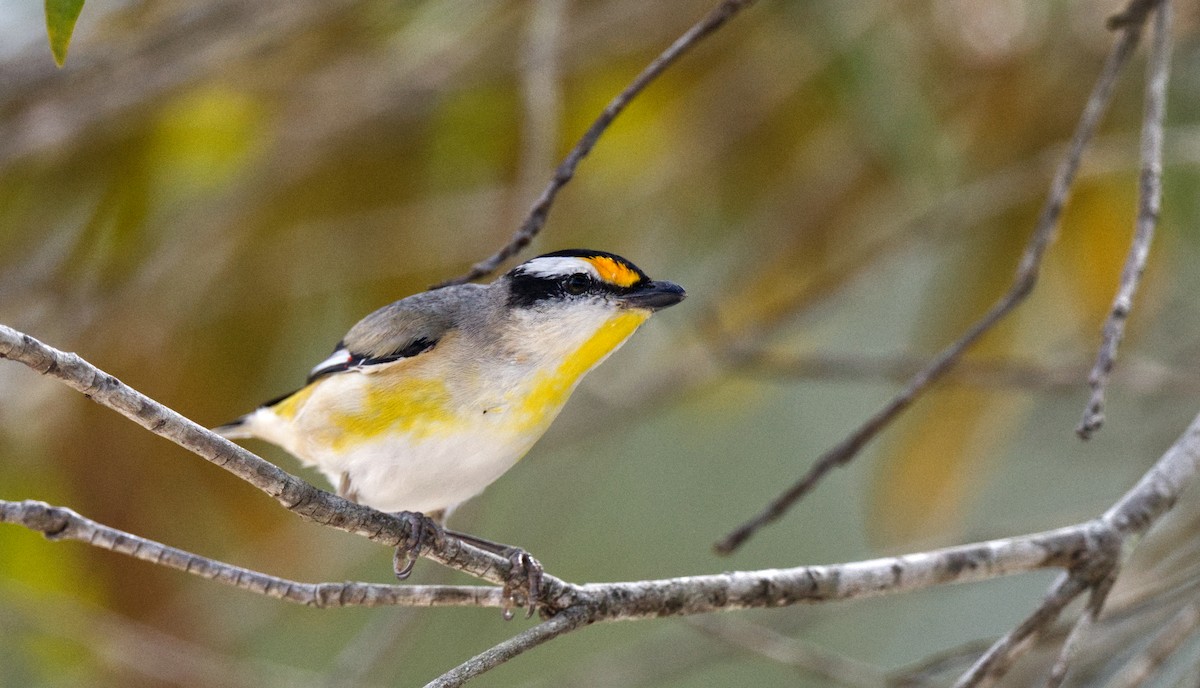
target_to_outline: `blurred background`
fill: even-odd
[[[689,289],[689,300],[657,317],[583,384],[552,430],[515,469],[455,515],[454,528],[529,548],[555,576],[584,583],[854,560],[1064,526],[1099,514],[1133,484],[1200,411],[1200,195],[1200,53],[1196,5],[1177,2],[1163,218],[1110,391],[1109,424],[1088,444],[1072,433],[1087,397],[1086,378],[1134,224],[1144,53],[1133,59],[1085,165],[1035,293],[948,379],[805,501],[729,559],[712,555],[711,544],[754,512],[889,398],[921,363],[960,333],[1007,287],[1057,162],[1113,38],[1103,21],[1123,5],[1112,1],[956,0],[755,4],[669,69],[616,121],[554,205],[547,228],[524,257],[571,246],[609,250]],[[557,163],[611,97],[715,2],[378,0],[87,1],[64,69],[53,67],[40,3],[0,0],[0,322],[73,352],[204,425],[216,425],[296,386],[359,316],[462,271],[506,242]],[[533,623],[487,610],[306,610],[106,552],[0,527],[0,686],[409,686],[424,682]],[[885,599],[729,615],[602,625],[562,638],[476,680],[478,686],[876,685],[909,679],[941,686],[1037,605],[1051,572]],[[302,581],[391,580],[390,552],[363,539],[304,523],[237,479],[17,363],[0,364],[0,500],[40,499],[198,554]],[[1126,662],[1200,584],[1195,503],[1183,503],[1137,554],[1071,680],[1096,683]],[[761,633],[798,652],[832,653],[825,674],[761,656]],[[1153,685],[1196,685],[1200,640],[1192,636]],[[324,487],[321,477],[265,443],[249,448]],[[470,582],[422,561],[416,582]],[[1024,686],[1049,657],[1035,652],[1009,682]]]

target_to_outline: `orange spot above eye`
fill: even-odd
[[[602,279],[619,287],[628,287],[634,285],[641,279],[638,273],[621,263],[606,256],[595,256],[583,258],[594,266]]]

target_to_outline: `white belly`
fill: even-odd
[[[348,478],[350,495],[361,503],[386,512],[411,511],[426,513],[451,508],[477,495],[509,469],[530,449],[537,436],[518,437],[481,426],[437,438],[416,440],[393,437],[367,441],[337,452],[317,451],[307,458],[325,474],[333,485],[340,485],[343,474]]]
[[[330,419],[360,414],[369,381],[367,375],[345,374],[321,382],[293,415],[279,416],[274,409],[262,408],[249,417],[247,424],[253,435],[281,445],[305,464],[317,467],[344,496],[385,512],[412,511],[425,513],[450,509],[475,496],[506,472],[530,449],[561,409],[561,404],[548,404],[531,417],[523,414],[506,399],[472,400],[450,408],[451,420],[445,418],[372,428],[373,432],[356,438],[357,432],[347,432]],[[521,388],[510,388],[512,398],[524,398]]]

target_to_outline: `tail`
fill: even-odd
[[[250,438],[263,439],[271,443],[292,451],[295,440],[294,430],[290,421],[275,413],[275,406],[293,394],[287,394],[267,402],[250,412],[223,425],[218,425],[212,429],[218,435],[231,439],[245,439]]]
[[[270,408],[294,395],[298,390],[279,396],[262,404],[252,412],[243,415],[228,423],[212,428],[212,431],[228,439],[260,438],[276,441],[272,438],[264,435],[260,426],[265,418],[276,418],[269,410]]]
[[[228,439],[238,439],[251,438],[256,436],[249,426],[248,420],[252,414],[246,414],[228,423],[212,428],[213,432]]]

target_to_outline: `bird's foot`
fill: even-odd
[[[469,544],[507,559],[511,565],[503,590],[505,605],[503,609],[503,615],[506,620],[513,619],[513,607],[525,606],[527,610],[526,618],[532,617],[539,604],[544,571],[542,564],[524,549],[499,543],[476,536],[446,529],[447,534]],[[523,592],[525,599],[519,599],[518,595]]]
[[[524,605],[527,609],[526,618],[532,617],[539,604],[544,570],[542,564],[525,550],[517,547],[509,547],[499,554],[507,557],[512,566],[503,588],[503,595],[506,601],[503,611],[503,616],[507,621],[513,618],[512,606],[523,606],[516,595],[523,590],[526,595]]]
[[[406,580],[411,574],[413,569],[423,550],[432,543],[440,542],[444,536],[444,531],[437,521],[430,517],[420,513],[404,511],[394,514],[399,518],[407,522],[409,535],[407,540],[396,547],[393,562],[394,574],[398,580]]]

